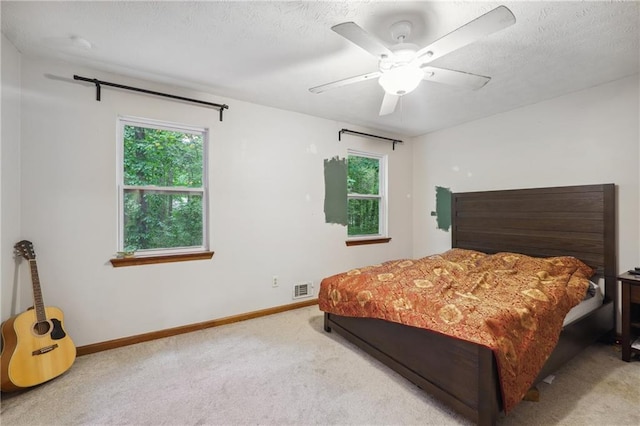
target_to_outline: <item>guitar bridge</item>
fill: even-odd
[[[54,345],[47,346],[34,351],[32,353],[33,356],[40,355],[47,353],[53,350],[58,347],[58,344],[52,344]]]

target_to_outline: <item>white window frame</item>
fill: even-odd
[[[126,189],[136,189],[163,193],[176,192],[189,192],[201,194],[202,198],[202,245],[191,247],[177,247],[158,249],[149,249],[137,250],[135,254],[147,256],[201,252],[209,250],[209,232],[208,207],[209,203],[208,186],[208,162],[209,128],[199,127],[177,123],[130,116],[118,116],[117,123],[117,179],[118,201],[118,251],[124,251],[124,193]],[[153,185],[141,186],[124,184],[124,129],[126,125],[202,135],[203,149],[202,157],[203,165],[202,186],[197,188],[189,187],[161,187]]]
[[[388,191],[388,179],[387,168],[388,156],[383,154],[347,149],[347,177],[348,175],[348,162],[349,156],[355,156],[371,158],[379,160],[379,172],[378,181],[379,194],[375,195],[367,194],[347,193],[347,205],[350,199],[379,199],[379,234],[355,235],[349,237],[347,224],[347,240],[352,241],[365,240],[388,237],[388,199],[387,195]]]

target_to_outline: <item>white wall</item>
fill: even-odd
[[[15,314],[19,277],[16,271],[15,262],[13,254],[13,245],[19,240],[20,234],[20,102],[20,54],[7,38],[2,34],[1,39],[1,117],[0,176],[0,263],[1,299],[0,312],[3,319]]]
[[[436,229],[435,218],[429,215],[435,209],[435,186],[448,187],[454,192],[607,183],[615,183],[618,188],[618,254],[619,272],[640,264],[640,161],[639,75],[623,79],[540,103],[415,138],[414,143],[414,256],[418,257],[451,248],[451,233]]]
[[[31,305],[30,280],[24,262],[18,267],[23,275],[17,292],[5,279],[13,279],[16,269],[6,253],[18,238],[34,241],[46,305],[56,305],[64,309],[67,329],[79,346],[291,303],[292,284],[313,280],[316,293],[320,278],[356,266],[396,258],[421,256],[450,248],[450,233],[438,230],[430,212],[435,209],[435,186],[464,191],[614,182],[618,185],[619,269],[640,264],[640,177],[637,164],[640,154],[638,76],[622,80],[424,136],[391,150],[390,144],[345,135],[340,143],[336,133],[343,127],[369,131],[345,124],[205,94],[192,92],[20,55],[14,50],[6,54],[3,43],[2,114],[2,320],[9,316],[6,306],[16,296],[19,311]],[[121,268],[113,268],[107,260],[116,252],[116,119],[118,113],[210,127],[211,243],[216,256],[211,260]],[[325,223],[323,211],[324,191],[323,160],[338,155],[344,158],[347,148],[389,153],[391,244],[345,247],[345,227]],[[95,89],[70,80],[74,73],[231,105],[221,123],[216,110],[105,88],[100,102],[95,102]],[[21,83],[22,105],[7,120],[5,88]],[[6,172],[22,186],[6,192]],[[281,287],[271,288],[271,276],[278,275]],[[21,123],[21,128],[3,125],[8,120]],[[5,68],[11,69],[15,78],[5,79]]]
[[[22,232],[35,246],[45,303],[63,308],[68,331],[78,346],[292,303],[292,289],[295,284],[312,280],[316,294],[321,278],[356,266],[411,256],[412,242],[411,155],[411,144],[398,145],[394,152],[388,143],[348,136],[337,142],[337,131],[344,127],[367,131],[341,123],[201,93],[195,93],[41,59],[22,57]],[[210,127],[210,241],[215,254],[212,260],[117,268],[113,268],[108,261],[117,250],[116,117],[121,114]],[[346,227],[324,223],[324,159],[346,155],[347,147],[389,154],[390,194],[390,244],[345,247]],[[216,110],[103,87],[101,103],[95,100],[95,87],[71,81],[74,74],[177,94],[231,105],[220,123]],[[272,275],[279,276],[279,288],[271,288]],[[22,309],[31,302],[20,300]]]

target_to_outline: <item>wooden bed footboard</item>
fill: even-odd
[[[363,350],[464,416],[481,425],[494,425],[501,410],[501,401],[498,380],[497,366],[491,349],[469,342],[457,339],[431,331],[376,319],[346,317],[325,313],[324,328],[328,332],[333,330]]]
[[[326,332],[334,331],[462,415],[480,425],[494,425],[502,411],[501,394],[496,362],[491,349],[474,343],[458,339],[428,330],[371,318],[346,317],[324,312],[324,328]],[[614,306],[613,302],[607,302],[594,311],[563,329],[556,347],[541,370],[534,383],[540,382],[595,341],[609,335],[613,328],[612,318]]]
[[[487,347],[428,330],[372,318],[346,317],[324,312],[324,329],[328,332],[334,331],[363,350],[463,416],[480,425],[495,425],[502,410],[502,400],[496,361],[492,351]],[[561,367],[587,347],[598,340],[608,339],[614,329],[614,301],[608,301],[592,312],[563,328],[558,343],[533,383],[538,383]]]

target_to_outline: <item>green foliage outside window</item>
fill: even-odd
[[[348,236],[365,235],[377,235],[380,233],[379,228],[379,200],[373,199],[350,199],[348,202]]]
[[[362,195],[379,195],[380,171],[380,159],[354,155],[348,155],[347,191],[349,195],[348,202],[348,236],[365,235],[375,235],[380,234],[380,199],[377,197],[354,197],[355,194]]]
[[[154,185],[164,187],[201,187],[203,176],[203,141],[202,135],[126,125],[124,129],[124,185]]]
[[[124,125],[124,186],[123,204],[124,210],[123,249],[128,250],[136,250],[203,246],[203,191],[180,191],[179,188],[203,188],[203,134],[196,134],[135,126]]]

